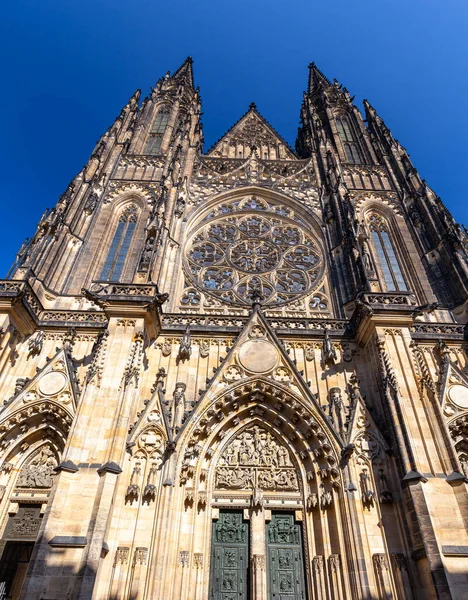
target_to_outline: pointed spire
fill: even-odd
[[[367,99],[364,99],[363,102],[365,110],[366,119],[368,122],[375,121],[381,124],[385,124],[381,118],[377,113],[377,112]]]
[[[132,109],[132,110],[136,110],[136,107],[137,109],[141,94],[141,89],[137,89],[134,93],[129,99],[126,106]]]
[[[312,94],[316,92],[319,87],[324,87],[332,85],[330,81],[318,68],[313,61],[309,66],[308,94]]]
[[[178,80],[183,84],[188,85],[192,88],[194,88],[193,67],[193,61],[192,57],[188,56],[182,65],[177,69],[172,77],[173,79]]]

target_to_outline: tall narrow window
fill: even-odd
[[[386,287],[388,291],[407,291],[408,289],[401,270],[395,251],[388,232],[388,228],[386,223],[379,215],[372,215],[369,220],[369,223],[372,235],[372,239],[377,259]]]
[[[130,247],[136,224],[137,218],[137,206],[131,205],[121,215],[104,264],[101,274],[100,279],[104,281],[119,281],[121,276]]]
[[[169,107],[162,107],[157,114],[152,127],[147,143],[146,150],[146,154],[155,155],[159,155],[165,131],[168,124],[169,116]]]
[[[345,153],[347,162],[355,164],[359,164],[362,163],[362,158],[358,143],[347,117],[342,116],[336,118],[337,127],[343,146]]]

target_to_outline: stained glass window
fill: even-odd
[[[130,247],[136,224],[137,216],[137,211],[136,207],[132,205],[125,210],[121,215],[108,252],[101,274],[100,279],[104,281],[119,281],[121,276]]]
[[[319,242],[306,226],[290,211],[285,215],[279,214],[258,198],[247,198],[239,202],[221,206],[216,215],[211,213],[190,238],[186,254],[187,258],[186,273],[193,285],[221,301],[241,305],[250,305],[253,290],[259,291],[268,305],[281,305],[295,300],[319,287],[324,270],[323,254]]]
[[[169,119],[169,107],[165,107],[160,109],[155,118],[147,143],[146,154],[155,155],[159,155],[164,135]]]
[[[336,118],[336,124],[345,151],[347,163],[358,164],[362,163],[362,159],[361,154],[357,140],[347,117],[343,116]]]
[[[387,225],[383,219],[377,215],[372,215],[369,221],[372,233],[372,240],[374,247],[378,264],[383,277],[387,291],[407,291],[407,286],[405,281],[392,243],[388,232]]]

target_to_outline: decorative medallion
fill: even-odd
[[[42,394],[49,396],[53,396],[59,393],[64,388],[67,383],[67,378],[62,372],[53,371],[46,374],[40,379],[39,384],[39,389]]]
[[[250,339],[241,345],[238,356],[239,361],[244,368],[255,373],[264,373],[272,370],[276,365],[279,359],[279,355],[277,349],[269,341],[262,339]]]
[[[468,408],[468,388],[464,386],[460,385],[453,385],[449,391],[449,396],[451,401],[456,405],[461,408]]]

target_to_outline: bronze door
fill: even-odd
[[[285,513],[273,513],[271,521],[267,525],[267,572],[268,594],[269,600],[306,600],[307,596],[305,584],[301,525],[295,522],[293,514]]]
[[[249,560],[249,527],[248,522],[243,522],[243,511],[220,511],[220,518],[213,523],[211,570],[210,579],[210,600],[248,600],[249,596],[248,592],[249,584],[248,574]]]

